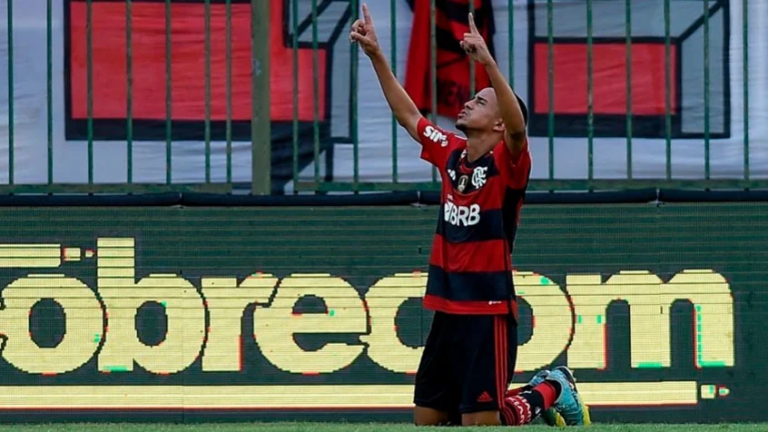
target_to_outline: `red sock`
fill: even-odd
[[[505,425],[524,425],[530,423],[537,418],[540,413],[548,409],[552,406],[558,395],[558,390],[552,383],[544,382],[531,389],[527,386],[517,389],[508,391],[504,399],[504,403],[501,409],[502,421]]]
[[[542,395],[543,401],[543,411],[549,408],[553,405],[557,398],[557,389],[551,384],[547,382],[544,382],[534,387],[532,391],[537,391]]]

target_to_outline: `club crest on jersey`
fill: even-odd
[[[458,191],[460,192],[464,192],[468,183],[469,179],[467,175],[462,175],[459,180],[458,187]]]
[[[443,133],[438,129],[432,126],[426,126],[425,130],[423,135],[435,143],[439,143],[442,147],[446,147],[448,144],[448,136]]]
[[[487,175],[488,167],[478,167],[474,169],[472,176],[472,185],[477,189],[481,188],[487,181]]]

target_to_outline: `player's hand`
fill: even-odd
[[[473,14],[470,12],[468,20],[470,29],[470,33],[465,33],[463,41],[460,42],[461,47],[469,54],[472,59],[484,65],[488,65],[494,61],[492,57],[485,41],[475,25]]]
[[[350,37],[351,42],[359,44],[367,56],[371,57],[378,53],[380,49],[372,18],[371,18],[369,10],[365,2],[362,6],[362,8],[364,19],[359,19],[353,23],[351,30]]]

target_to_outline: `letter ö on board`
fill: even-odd
[[[2,352],[3,358],[16,368],[27,373],[46,374],[60,374],[73,371],[85,364],[90,360],[100,345],[103,338],[103,330],[104,310],[91,289],[78,279],[57,275],[30,275],[17,280],[3,289],[2,294],[3,307],[0,311],[0,332],[6,339]],[[53,299],[63,308],[65,319],[65,333],[63,339],[57,346],[49,348],[39,347],[31,338],[29,327],[29,310],[41,299]]]

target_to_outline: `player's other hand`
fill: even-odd
[[[464,34],[464,39],[460,43],[461,47],[469,54],[472,59],[484,65],[490,64],[494,61],[486,44],[481,34],[478,30],[474,21],[473,14],[470,13],[468,18],[470,30],[470,32]]]
[[[359,44],[365,53],[370,57],[378,53],[380,49],[372,18],[371,18],[369,10],[365,2],[362,6],[363,15],[364,19],[359,19],[353,23],[351,30],[350,37],[351,42]]]

